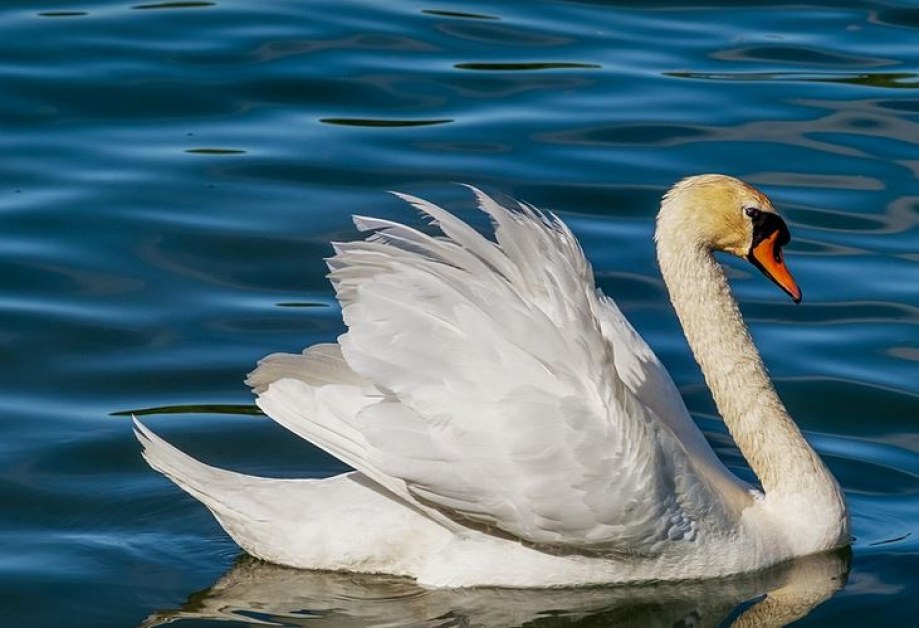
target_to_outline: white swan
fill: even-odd
[[[762,491],[746,485],[723,466],[693,423],[668,373],[614,304],[595,288],[592,271],[572,233],[560,220],[525,205],[510,211],[475,189],[479,204],[495,223],[495,243],[444,210],[415,197],[401,196],[436,221],[444,235],[436,238],[394,222],[357,216],[356,226],[372,232],[367,241],[337,245],[328,265],[348,330],[336,344],[315,345],[301,355],[277,354],[265,358],[247,380],[258,395],[258,405],[276,421],[357,469],[326,480],[279,480],[253,477],[209,467],[184,454],[136,423],[147,461],[205,504],[235,541],[255,557],[295,567],[407,575],[427,586],[485,586],[536,587],[712,577],[759,569],[792,558],[835,548],[849,543],[849,516],[838,484],[792,422],[771,383],[712,251],[722,250],[750,260],[797,301],[801,294],[781,258],[789,231],[766,197],[744,182],[722,175],[704,175],[681,180],[663,197],[655,236],[661,270],[686,336],[732,436],[762,484]]]

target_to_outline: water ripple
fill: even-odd
[[[401,127],[413,127],[446,124],[453,122],[451,119],[419,120],[403,120],[360,118],[321,118],[319,121],[325,124],[345,126],[370,127],[380,127],[384,128]]]
[[[191,9],[213,7],[217,6],[217,2],[161,2],[159,3],[155,3],[131,6],[131,8],[137,10],[161,10],[184,9]]]
[[[466,62],[454,64],[454,67],[461,70],[473,70],[493,72],[534,71],[564,69],[598,69],[602,67],[596,64],[567,62],[506,62],[502,63],[492,62]]]
[[[471,13],[454,11],[431,9],[424,9],[420,12],[429,15],[444,17],[479,20],[498,20],[498,17],[484,14]]]

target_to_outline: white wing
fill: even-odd
[[[695,541],[701,531],[712,531],[730,519],[722,491],[694,459],[698,442],[683,445],[686,430],[705,442],[686,416],[669,425],[654,413],[674,403],[643,403],[617,371],[617,367],[651,362],[644,356],[615,355],[637,347],[633,340],[615,341],[629,323],[594,287],[593,274],[575,238],[562,222],[525,205],[510,212],[477,191],[481,207],[494,219],[496,242],[491,242],[447,212],[420,199],[402,196],[437,222],[445,236],[436,238],[398,224],[369,218],[354,219],[359,228],[375,231],[366,242],[340,244],[328,264],[349,331],[340,338],[346,385],[298,380],[269,359],[254,378],[261,387],[278,378],[260,397],[261,407],[303,436],[334,453],[406,502],[454,527],[457,522],[507,533],[532,543],[602,551],[652,553],[666,543]],[[651,382],[647,374],[631,373],[633,386]],[[642,341],[670,388],[674,385]],[[349,400],[325,392],[351,390]],[[290,407],[293,400],[306,401],[304,408]]]
[[[694,468],[720,491],[725,501],[731,504],[735,513],[750,504],[755,490],[731,473],[718,458],[692,419],[678,390],[669,374],[652,350],[625,317],[612,299],[598,294],[603,306],[596,312],[603,335],[613,347],[614,359],[616,372],[630,391],[659,418],[664,421],[680,442],[692,459]]]

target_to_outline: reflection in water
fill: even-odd
[[[259,561],[245,555],[209,589],[191,595],[181,609],[154,613],[141,626],[150,627],[191,620],[243,621],[286,626],[545,626],[590,625],[617,626],[716,626],[730,619],[733,626],[782,626],[803,617],[839,590],[846,583],[850,558],[849,550],[799,559],[762,572],[717,580],[636,586],[530,590],[520,589],[457,589],[425,590],[404,578],[295,570]]]
[[[262,411],[254,404],[186,404],[182,405],[162,406],[110,412],[110,416],[140,416],[170,414],[220,414],[243,415],[263,415]]]
[[[420,12],[429,15],[433,15],[437,16],[467,19],[490,20],[498,20],[498,17],[484,14],[473,13],[454,11],[429,9],[425,9]]]
[[[332,125],[367,127],[411,127],[437,125],[451,123],[453,119],[432,119],[426,120],[422,119],[412,120],[379,119],[365,118],[320,118],[319,122]]]
[[[233,155],[244,154],[247,152],[241,149],[221,148],[209,147],[207,148],[204,147],[200,148],[185,149],[185,153],[201,155]]]
[[[463,63],[458,63],[453,66],[457,69],[466,70],[491,71],[501,72],[512,71],[532,71],[566,69],[597,69],[601,67],[600,65],[588,63],[562,62],[524,62],[502,63],[480,63],[467,62]]]
[[[663,75],[678,78],[729,81],[767,82],[772,81],[792,82],[833,83],[872,87],[891,88],[906,88],[913,89],[919,85],[916,73],[900,72],[891,72],[848,74],[832,74],[808,72],[786,72],[665,72]]]
[[[84,11],[47,11],[45,12],[39,12],[37,15],[41,17],[52,17],[56,18],[67,17],[81,17],[89,15],[89,13]]]
[[[203,8],[216,6],[216,2],[199,1],[192,1],[188,2],[166,2],[138,5],[132,7],[132,9],[139,10],[185,9],[192,8]]]

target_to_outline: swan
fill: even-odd
[[[434,221],[443,234],[437,237],[393,221],[355,216],[357,229],[371,233],[364,241],[335,244],[328,266],[347,330],[335,344],[318,344],[299,354],[274,354],[262,359],[247,380],[267,416],[356,469],[328,479],[274,479],[254,477],[205,465],[166,442],[134,418],[146,461],[208,507],[227,533],[251,556],[290,567],[409,576],[426,587],[549,587],[710,578],[762,569],[791,559],[848,545],[850,518],[838,483],[792,421],[772,385],[713,252],[722,251],[747,259],[798,303],[802,294],[782,258],[790,231],[765,194],[737,178],[709,174],[679,180],[662,198],[655,231],[659,267],[684,333],[730,433],[761,484],[761,489],[736,478],[720,461],[692,420],[668,372],[614,303],[595,287],[593,272],[572,232],[558,217],[522,203],[509,210],[475,188],[470,188],[494,225],[494,241],[443,209],[419,198],[396,194]]]

